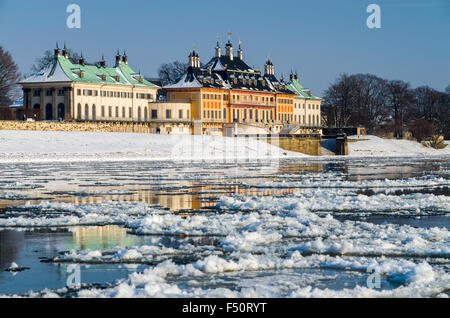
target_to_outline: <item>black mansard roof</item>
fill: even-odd
[[[214,57],[206,64],[200,68],[189,67],[187,72],[174,84],[165,86],[164,88],[204,88],[227,89],[255,91],[287,94],[291,95],[295,95],[293,92],[287,89],[285,83],[281,82],[273,75],[262,75],[260,70],[256,70],[247,65],[245,62],[238,57],[233,57],[232,61],[228,55],[223,55],[219,57]]]

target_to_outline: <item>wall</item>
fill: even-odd
[[[78,123],[68,122],[45,122],[39,121],[35,122],[13,121],[0,121],[0,130],[27,130],[50,131],[81,131],[104,132],[122,132],[145,133],[156,133],[156,129],[160,129],[160,134],[165,134],[169,133],[168,128],[170,128],[170,133],[177,134],[190,134],[190,124],[180,124],[174,125],[170,124],[148,123],[106,122],[82,122]]]

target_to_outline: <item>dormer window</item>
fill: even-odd
[[[120,82],[120,76],[118,75],[113,75],[115,76],[111,76],[116,82]]]
[[[106,81],[106,74],[99,74],[101,75],[97,75],[101,80]]]

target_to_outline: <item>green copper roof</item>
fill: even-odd
[[[145,80],[141,75],[133,71],[126,63],[121,61],[113,67],[103,67],[92,65],[75,64],[63,56],[60,56],[55,59],[54,68],[56,68],[58,62],[66,76],[72,81],[91,83],[112,84],[116,84],[140,86],[153,87],[157,88],[158,86]],[[84,72],[83,76],[80,75]]]
[[[287,89],[293,92],[300,97],[304,98],[313,99],[319,99],[321,98],[314,96],[310,90],[303,87],[296,78],[292,78],[291,80],[286,86]]]

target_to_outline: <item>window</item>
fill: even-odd
[[[166,119],[171,119],[171,110],[167,109],[166,112]]]
[[[148,114],[147,107],[144,107],[144,121],[147,121],[148,119]]]
[[[105,106],[102,106],[101,109],[101,116],[104,117],[105,117]]]
[[[92,106],[92,120],[96,120],[96,106],[94,103]]]
[[[153,119],[157,119],[158,118],[157,114],[157,110],[153,109],[151,111],[151,118]]]
[[[108,109],[108,116],[111,117],[112,117],[112,106],[109,106]]]
[[[122,117],[125,118],[126,118],[126,108],[124,107],[122,107]]]
[[[115,109],[115,117],[118,118],[119,116],[119,107],[116,106]]]
[[[191,118],[190,117],[190,112],[191,111],[187,110],[187,119]]]
[[[63,89],[59,89],[58,92],[58,96],[64,96],[64,90]]]
[[[77,95],[80,96],[81,94],[81,89],[78,89],[77,91]]]
[[[223,112],[223,118],[225,121],[226,117],[226,110],[224,107]]]
[[[132,109],[130,106],[129,111],[129,117],[131,120],[133,116],[132,113]]]
[[[179,119],[182,119],[183,117],[183,110],[179,110]]]
[[[52,90],[46,90],[46,96],[52,96]]]
[[[77,106],[77,114],[78,120],[81,120],[81,106],[80,102]]]
[[[85,104],[85,120],[89,119],[89,108],[88,104]]]

